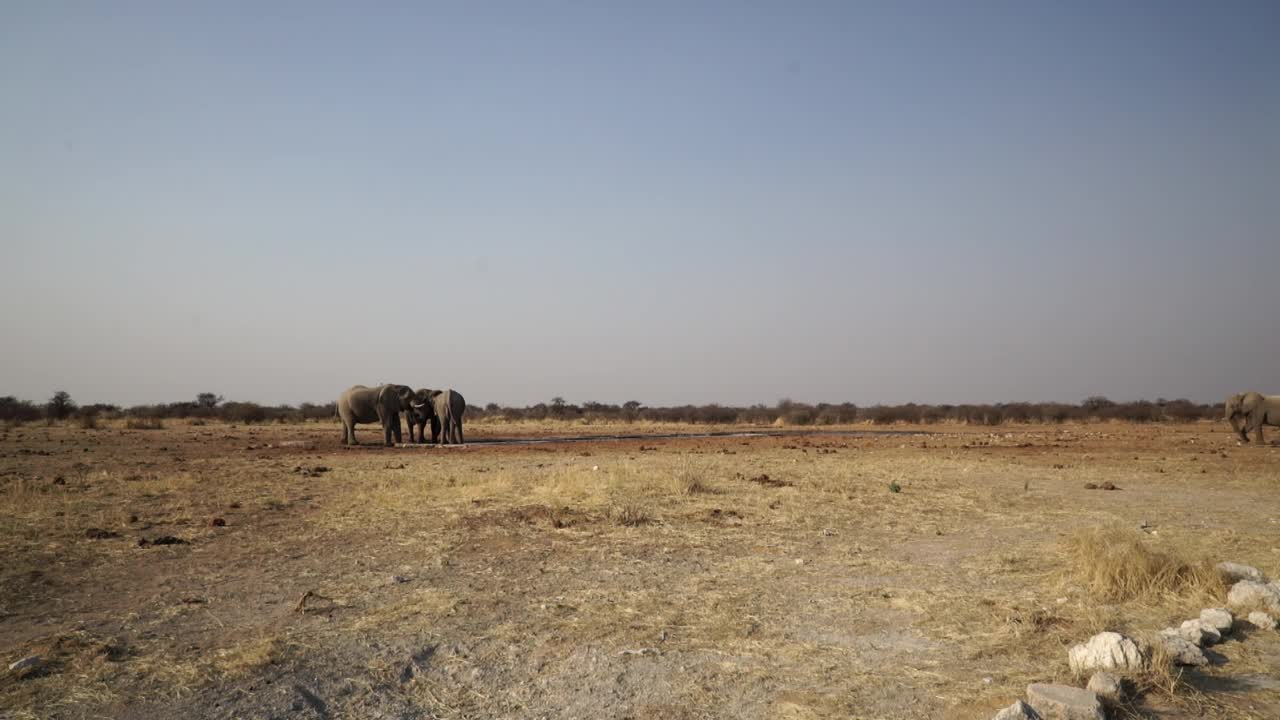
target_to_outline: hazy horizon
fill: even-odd
[[[1280,3],[1042,3],[579,3],[412,3],[371,12],[339,4],[6,3],[0,15],[0,232],[8,272],[0,288],[0,393],[41,402],[61,388],[81,403],[139,404],[193,399],[199,391],[264,403],[328,402],[353,383],[459,388],[472,404],[641,400],[648,405],[826,402],[939,404],[1184,398],[1211,404],[1240,389],[1280,393],[1280,321],[1274,320],[1280,253]]]

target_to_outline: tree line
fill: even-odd
[[[674,422],[700,424],[727,424],[816,426],[867,423],[879,425],[954,423],[993,425],[1008,423],[1053,423],[1119,420],[1133,422],[1184,422],[1222,418],[1223,404],[1198,404],[1186,399],[1118,402],[1095,395],[1078,404],[1017,402],[989,404],[916,404],[858,406],[853,403],[800,403],[785,398],[772,405],[731,406],[718,404],[649,407],[636,400],[614,405],[596,402],[568,403],[562,397],[524,407],[502,406],[496,403],[467,407],[467,418],[500,421],[562,420],[596,422]],[[30,422],[78,420],[84,427],[93,427],[99,419],[124,418],[140,422],[139,427],[158,427],[165,419],[213,420],[230,423],[294,423],[335,418],[335,404],[265,405],[251,402],[229,401],[214,393],[200,393],[194,400],[127,407],[110,404],[78,405],[66,391],[58,391],[42,405],[10,396],[0,397],[0,421],[10,425]]]

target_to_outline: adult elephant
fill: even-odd
[[[410,406],[414,391],[406,385],[385,384],[375,387],[356,385],[343,392],[338,399],[337,411],[343,425],[343,444],[358,445],[355,429],[357,423],[380,423],[383,429],[385,446],[389,446],[402,441],[400,412]]]
[[[1280,426],[1280,396],[1265,396],[1256,392],[1247,392],[1230,396],[1225,403],[1225,415],[1234,432],[1238,434],[1242,442],[1249,443],[1248,432],[1254,432],[1256,443],[1263,444],[1262,425]]]
[[[433,443],[456,444],[464,444],[462,419],[466,408],[466,403],[462,395],[453,389],[447,389],[440,391],[434,391],[430,393],[434,415],[431,420]]]
[[[426,443],[426,426],[431,423],[433,438],[439,434],[439,425],[434,408],[433,395],[440,392],[429,389],[421,388],[414,391],[410,405],[405,412],[409,427],[410,443]]]

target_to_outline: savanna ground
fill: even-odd
[[[806,436],[656,440],[449,449],[340,447],[337,424],[247,426],[169,424],[158,430],[31,425],[0,432],[0,660],[41,655],[40,666],[0,675],[0,718],[818,718],[987,718],[1037,681],[1071,681],[1065,649],[1104,628],[1143,636],[1223,602],[1220,586],[1176,583],[1121,601],[1090,591],[1072,569],[1070,539],[1106,527],[1170,557],[1239,561],[1280,576],[1280,448],[1239,447],[1223,425],[1078,425],[993,428],[934,426],[929,436]],[[1138,678],[1145,695],[1115,716],[1280,718],[1280,638],[1258,631],[1217,645],[1218,664],[1177,677]],[[471,424],[468,439],[519,434],[696,431],[704,428],[542,425]],[[140,546],[167,535],[185,543]],[[1118,490],[1085,489],[1108,481]]]

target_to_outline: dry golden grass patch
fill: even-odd
[[[1223,602],[1227,588],[1212,559],[1191,556],[1187,548],[1155,549],[1136,531],[1112,527],[1078,529],[1064,540],[1063,549],[1067,576],[1087,589],[1092,596],[1106,602],[1147,601],[1173,596],[1181,600],[1202,600],[1206,602]]]

